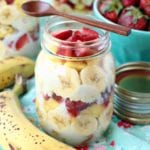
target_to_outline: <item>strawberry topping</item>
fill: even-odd
[[[58,46],[56,54],[64,56],[73,57],[83,57],[92,55],[98,52],[98,48],[96,47],[92,48],[88,46],[90,45],[84,45],[87,44],[83,42],[86,42],[95,40],[99,38],[99,34],[95,31],[87,28],[81,28],[83,29],[72,31],[74,30],[67,30],[55,33],[52,33],[53,36],[58,39],[63,40],[59,47]],[[62,42],[64,41],[69,41],[67,42]]]
[[[145,17],[139,9],[133,6],[129,6],[131,7],[126,7],[122,12],[119,18],[118,23],[125,26],[135,29],[141,30],[145,30],[147,25],[147,22]]]
[[[81,111],[89,106],[90,104],[82,102],[83,101],[70,101],[68,98],[65,102],[66,107],[68,112],[69,112],[71,116],[76,117],[80,112]]]
[[[16,50],[18,50],[18,51],[25,46],[25,43],[26,45],[29,41],[28,35],[27,34],[23,34],[25,35],[22,35],[16,43]]]
[[[135,5],[139,3],[139,0],[122,0],[123,5],[126,7]]]
[[[72,36],[73,31],[71,30],[64,30],[64,31],[53,33],[53,35],[54,37],[59,39],[62,40],[66,40],[70,37]]]

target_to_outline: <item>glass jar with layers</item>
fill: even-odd
[[[7,57],[18,55],[22,55],[30,57],[36,57],[40,49],[39,34],[39,22],[37,18],[32,17],[25,15],[21,9],[21,6],[23,2],[28,1],[26,0],[1,0],[0,3],[0,59],[3,59]]]
[[[113,111],[113,96],[114,78],[115,74],[114,69],[114,62],[110,50],[111,44],[108,32],[99,29],[95,29],[77,22],[71,21],[58,17],[52,17],[45,27],[43,34],[42,45],[42,50],[37,59],[35,71],[36,89],[36,104],[37,112],[41,124],[47,133],[56,138],[71,145],[76,146],[95,141],[101,137],[103,133],[107,128],[111,120]]]

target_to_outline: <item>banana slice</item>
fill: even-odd
[[[79,0],[70,0],[68,1],[75,5],[77,5],[79,2]]]
[[[104,89],[105,89],[107,85],[106,79],[105,75],[106,76],[104,71],[99,67],[95,65],[91,66],[88,66],[81,71],[80,74],[81,80],[83,84],[89,85],[97,88],[99,91],[100,92],[104,91]]]
[[[94,104],[90,106],[84,110],[80,112],[80,114],[84,114],[98,118],[99,118],[102,113],[105,109],[104,105],[100,104]]]
[[[102,61],[103,60],[98,57],[90,60],[85,61],[87,62],[87,65],[92,66],[94,65],[101,66]]]
[[[75,91],[73,95],[72,94],[71,99],[79,101],[78,100],[88,103],[91,103],[96,101],[101,98],[100,95],[99,91],[97,90],[98,89],[92,86],[86,85],[82,85],[76,90],[78,91]]]
[[[75,91],[79,88],[80,84],[80,81],[78,72],[74,69],[66,67],[58,67],[60,68],[56,69],[55,68],[54,75],[56,78],[56,80],[52,82],[55,82],[55,89],[53,89],[56,94],[66,98],[67,97],[71,97],[69,96],[73,95],[74,91]]]
[[[89,7],[93,5],[92,4],[93,0],[81,0],[83,4]]]
[[[46,112],[48,112],[57,108],[57,106],[58,108],[60,104],[55,100],[54,99],[50,99],[48,100],[44,100],[44,108]]]
[[[12,6],[13,5],[9,6],[11,5],[7,5],[3,7],[0,9],[0,23],[2,24],[9,25],[15,20],[17,20],[15,19],[19,16],[19,12],[18,12],[16,7],[14,5]]]
[[[75,6],[75,10],[81,11],[85,9],[85,5],[81,3],[79,3],[79,4]]]
[[[72,124],[73,129],[80,135],[84,136],[88,136],[92,134],[97,130],[98,124],[96,118],[93,117],[88,115],[79,115]]]
[[[101,115],[99,119],[99,123],[100,123],[103,130],[104,131],[107,129],[111,121],[113,112],[113,103],[111,102],[109,102],[108,106],[107,106]]]
[[[69,118],[66,114],[66,117],[63,113],[63,110],[61,113],[56,111],[52,111],[54,112],[50,112],[48,113],[49,125],[51,128],[52,129],[60,133],[60,132],[64,132],[63,131],[68,129],[72,122],[71,118]]]
[[[81,70],[87,66],[86,62],[83,61],[79,62],[67,61],[64,65],[71,68],[75,69],[80,72]]]
[[[63,12],[67,12],[65,13],[72,12],[72,8],[67,4],[60,4],[62,5],[58,4],[60,5],[58,6],[60,11]]]
[[[12,26],[4,25],[0,24],[0,39],[6,38],[5,37],[10,35],[15,32],[15,30]]]

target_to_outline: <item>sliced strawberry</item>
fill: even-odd
[[[15,3],[14,2],[14,0],[5,0],[8,5]]]
[[[99,38],[99,34],[95,31],[87,28],[83,28],[81,31],[82,35],[81,37],[81,41],[85,42],[83,41],[89,41],[94,40],[98,38]]]
[[[74,50],[71,50],[73,49],[66,46],[67,47],[65,47],[61,46],[57,49],[59,50],[55,53],[59,55],[71,57],[75,57]]]
[[[63,98],[62,97],[57,95],[54,93],[52,95],[53,100],[54,99],[59,103],[63,102]]]
[[[82,39],[82,33],[79,31],[75,31],[72,36],[69,40],[69,41],[74,42],[81,41]]]
[[[99,51],[95,49],[85,48],[87,47],[83,48],[76,49],[75,53],[76,57],[81,57],[90,56],[98,52]]]
[[[71,30],[63,30],[65,31],[61,31],[53,33],[53,35],[54,37],[59,39],[62,40],[66,40],[70,37],[72,36],[73,31]]]
[[[126,7],[131,6],[138,4],[139,4],[139,0],[122,0],[122,4]]]
[[[87,103],[85,103],[81,101],[70,101],[68,98],[65,102],[66,107],[68,112],[69,112],[71,116],[76,117],[80,112],[81,111],[89,106],[89,104]]]
[[[27,34],[25,34],[21,36],[16,43],[16,49],[17,51],[24,47],[26,43],[27,44],[29,41],[29,39]]]

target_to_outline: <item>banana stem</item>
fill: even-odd
[[[18,96],[22,95],[26,90],[26,80],[21,74],[17,74],[16,77],[15,84],[13,88],[13,92]]]

